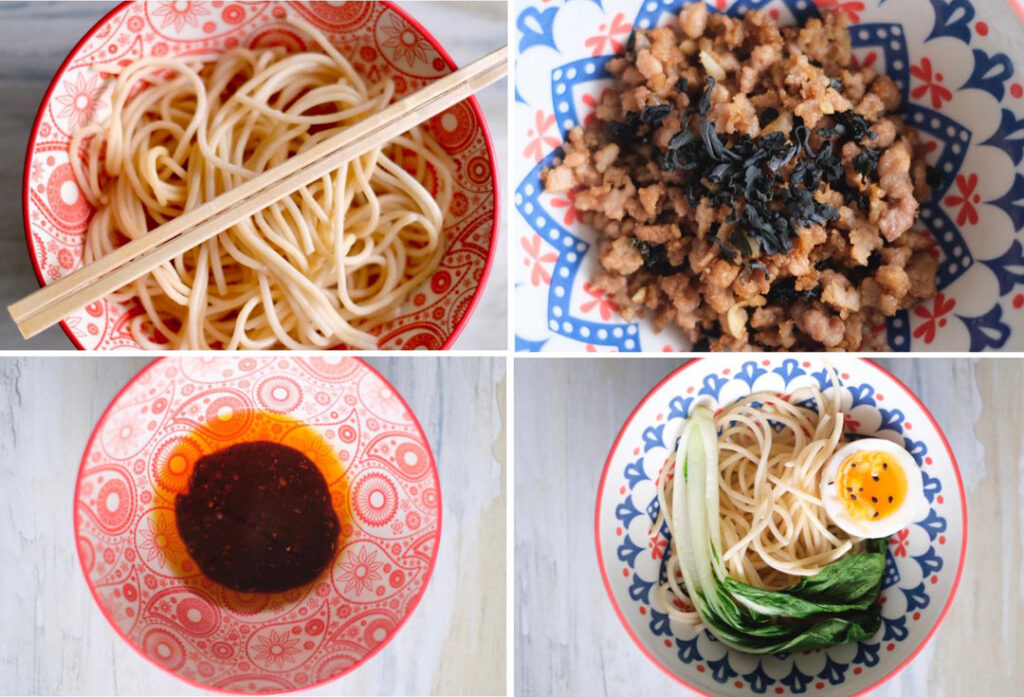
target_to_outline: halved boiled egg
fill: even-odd
[[[856,440],[840,448],[826,464],[821,481],[821,495],[827,514],[839,528],[856,537],[871,539],[888,537],[921,518],[929,507],[924,496],[922,477],[913,456],[903,448],[888,440],[868,438]]]

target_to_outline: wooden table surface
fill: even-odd
[[[54,74],[75,44],[117,2],[0,2],[0,117],[0,302],[2,308],[39,287],[26,246],[22,215],[22,179],[25,154],[36,112]],[[427,2],[420,0],[401,0],[399,4],[426,27],[461,66],[507,43],[507,2]],[[454,346],[458,349],[505,349],[507,331],[507,235],[504,215],[500,226],[498,250],[485,291],[470,321]],[[504,212],[507,153],[507,80],[502,80],[477,94],[493,138],[500,175],[500,209]],[[59,327],[54,327],[28,341],[23,340],[6,311],[0,317],[0,349],[70,349],[74,347]]]
[[[527,358],[515,361],[515,684],[518,697],[689,694],[649,662],[627,636],[615,614],[600,579],[594,546],[593,513],[601,469],[617,432],[640,399],[682,362],[662,359],[615,359],[567,360]],[[958,594],[943,624],[926,648],[906,669],[875,692],[878,697],[1019,696],[1024,679],[1024,489],[1024,430],[1021,426],[1021,395],[1024,391],[1024,366],[1020,359],[949,360],[937,359],[879,360],[918,395],[937,419],[957,456],[966,488],[970,522],[966,564]]]
[[[149,361],[144,358],[4,358],[0,358],[0,671],[0,694],[203,694],[145,660],[115,634],[90,595],[75,552],[72,516],[73,494],[79,461],[88,437],[103,410],[123,385]],[[443,494],[443,526],[437,566],[419,606],[382,652],[345,677],[315,689],[306,694],[505,694],[505,363],[504,359],[409,357],[368,360],[399,390],[419,419],[435,452]]]

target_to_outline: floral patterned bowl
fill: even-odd
[[[234,692],[282,692],[311,686],[343,675],[382,649],[416,607],[432,573],[440,540],[441,510],[439,483],[430,447],[415,417],[391,385],[361,360],[331,354],[324,358],[187,357],[155,361],[137,375],[111,403],[94,430],[83,456],[75,493],[75,534],[81,566],[96,602],[117,633],[147,659],[200,688]],[[341,527],[342,545],[328,569],[310,584],[282,594],[248,594],[232,591],[203,577],[185,549],[173,517],[173,497],[187,485],[189,468],[200,455],[244,440],[272,440],[296,447],[325,471],[338,467],[327,479]]]
[[[855,58],[890,75],[901,89],[909,122],[921,133],[942,180],[921,212],[922,223],[939,245],[938,296],[891,318],[883,330],[893,351],[1024,350],[1024,82],[1019,65],[1024,62],[1024,30],[1011,12],[1024,16],[1019,0],[1003,3],[960,0],[707,0],[710,9],[736,14],[763,8],[785,25],[804,20],[830,8],[849,15]],[[618,317],[609,301],[588,283],[600,266],[593,232],[578,220],[571,202],[564,194],[546,195],[538,175],[557,154],[568,130],[589,118],[611,80],[604,68],[608,58],[621,51],[633,27],[655,27],[691,0],[569,0],[557,3],[521,0],[516,15],[515,200],[514,241],[516,349],[526,351],[653,351],[689,349],[681,334],[668,328],[657,334],[650,320],[628,323]]]
[[[683,684],[705,695],[769,694],[776,695],[806,694],[853,695],[872,689],[909,663],[934,633],[953,600],[962,570],[966,546],[967,516],[962,483],[953,453],[934,419],[917,397],[895,378],[868,360],[840,357],[830,360],[841,380],[842,403],[848,426],[857,433],[889,439],[905,446],[920,466],[929,508],[919,520],[890,538],[881,596],[882,626],[873,639],[808,652],[755,656],[728,649],[705,632],[671,622],[654,601],[653,589],[663,574],[665,537],[651,538],[649,531],[658,509],[655,479],[693,405],[722,406],[756,391],[790,392],[800,386],[813,385],[833,390],[822,361],[782,358],[742,360],[719,356],[690,362],[667,377],[642,400],[620,431],[607,460],[599,488],[596,517],[598,563],[612,604],[631,638],[656,665]]]
[[[77,186],[69,162],[68,144],[72,133],[86,123],[102,121],[110,112],[109,95],[112,83],[91,69],[93,64],[163,55],[180,55],[239,46],[283,45],[293,50],[313,50],[282,19],[291,11],[321,29],[369,80],[393,79],[399,98],[452,71],[456,66],[442,47],[418,22],[392,3],[256,2],[125,2],[109,13],[79,42],[57,72],[41,104],[29,144],[23,182],[23,208],[27,242],[38,280],[44,285],[80,267],[86,230],[93,211]],[[407,303],[400,316],[374,331],[382,349],[448,348],[459,335],[483,290],[497,246],[498,202],[497,165],[489,132],[476,99],[471,97],[430,120],[428,124],[439,143],[456,161],[455,193],[445,229],[449,246],[440,266]],[[105,350],[139,347],[126,329],[127,320],[142,310],[135,304],[121,304],[102,300],[70,315],[61,325],[77,348]]]

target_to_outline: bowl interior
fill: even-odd
[[[24,185],[24,210],[28,246],[40,282],[44,285],[80,267],[85,235],[93,210],[77,187],[69,162],[69,136],[84,124],[101,121],[110,114],[109,93],[113,85],[90,67],[96,63],[132,60],[147,56],[182,56],[238,46],[253,47],[283,45],[292,50],[314,50],[283,20],[290,11],[319,27],[369,81],[394,80],[397,99],[452,71],[454,65],[442,47],[414,20],[391,3],[264,2],[224,4],[124,3],[101,20],[72,52],[57,73],[40,108],[27,155]],[[439,268],[407,302],[400,316],[374,331],[382,349],[443,348],[455,340],[483,286],[495,248],[497,177],[490,136],[475,98],[458,104],[428,121],[434,137],[456,162],[455,193],[445,228],[447,251]],[[138,346],[124,326],[129,318],[140,311],[136,305],[101,301],[77,312],[62,322],[67,334],[80,349],[112,349]]]
[[[340,676],[373,654],[389,640],[415,607],[430,577],[437,552],[441,520],[439,483],[430,448],[414,415],[389,383],[358,359],[216,358],[163,359],[148,366],[115,398],[96,427],[83,457],[76,490],[75,513],[76,542],[84,574],[99,606],[118,633],[146,658],[180,677],[205,688],[243,692],[293,690]],[[327,478],[341,525],[341,545],[330,567],[313,583],[280,594],[249,594],[232,591],[203,578],[184,547],[173,519],[173,497],[187,486],[187,470],[177,465],[240,440],[267,439],[293,446],[319,464],[322,457],[342,463],[339,475]]]
[[[742,361],[716,357],[692,362],[670,375],[641,402],[619,434],[606,463],[598,496],[596,527],[599,563],[611,601],[630,635],[645,654],[671,676],[700,692],[716,695],[735,694],[737,689],[763,694],[798,694],[812,690],[839,695],[856,694],[882,681],[908,662],[923,646],[945,614],[959,579],[966,536],[966,511],[961,483],[953,454],[930,414],[907,388],[873,363],[853,358],[831,361],[840,376],[844,411],[857,433],[893,440],[910,450],[921,468],[929,509],[926,515],[890,539],[882,592],[882,628],[871,640],[802,653],[754,656],[727,649],[708,634],[667,620],[652,592],[664,569],[664,538],[652,541],[649,531],[657,511],[656,478],[694,404],[723,406],[756,391],[788,392],[809,384],[831,389],[824,363],[790,358]]]
[[[920,226],[937,241],[939,295],[871,330],[885,333],[893,351],[1019,349],[1024,348],[1024,207],[1024,140],[1024,90],[1014,66],[1021,62],[1022,24],[1007,5],[996,3],[867,0],[719,0],[707,3],[712,10],[736,14],[763,8],[785,25],[801,22],[831,8],[849,16],[855,59],[891,76],[902,91],[906,120],[921,132],[931,163],[943,179],[921,211]],[[685,0],[626,0],[602,4],[575,2],[550,8],[538,0],[527,0],[518,14],[516,108],[517,234],[516,336],[518,350],[687,350],[682,334],[669,328],[656,334],[651,321],[624,322],[590,280],[600,267],[594,233],[579,221],[569,196],[544,194],[539,174],[560,152],[559,147],[572,127],[588,121],[604,90],[613,85],[604,63],[621,50],[632,29],[659,26],[679,11]]]

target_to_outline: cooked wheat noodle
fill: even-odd
[[[368,332],[396,317],[402,304],[436,270],[444,253],[443,223],[453,196],[453,163],[424,127],[417,127],[381,148],[361,156],[112,294],[114,302],[137,301],[144,311],[130,319],[128,329],[139,344],[147,348],[314,349],[344,344],[356,348],[376,348],[378,339]],[[388,104],[395,93],[391,81],[368,84],[318,30],[300,19],[291,19],[293,25],[310,36],[323,52],[286,53],[282,48],[234,49],[208,57],[144,58],[125,65],[98,65],[94,68],[117,76],[111,97],[112,113],[103,123],[80,128],[70,140],[71,164],[78,184],[96,210],[88,228],[83,261],[90,262],[320,142]]]
[[[728,576],[758,588],[778,590],[814,574],[860,545],[861,541],[831,525],[820,496],[821,472],[832,455],[844,442],[839,383],[832,369],[828,368],[834,388],[827,395],[816,387],[800,388],[785,396],[766,392],[754,393],[724,408],[714,419],[719,433],[719,476],[722,555]],[[682,582],[674,539],[666,566],[667,581],[657,587],[657,600],[673,620],[694,625],[702,624],[698,613],[680,608],[692,608]],[[671,517],[673,454],[662,468],[658,478],[658,498],[661,511],[651,530],[656,536],[664,520],[672,530]],[[806,406],[812,399],[817,409]]]

